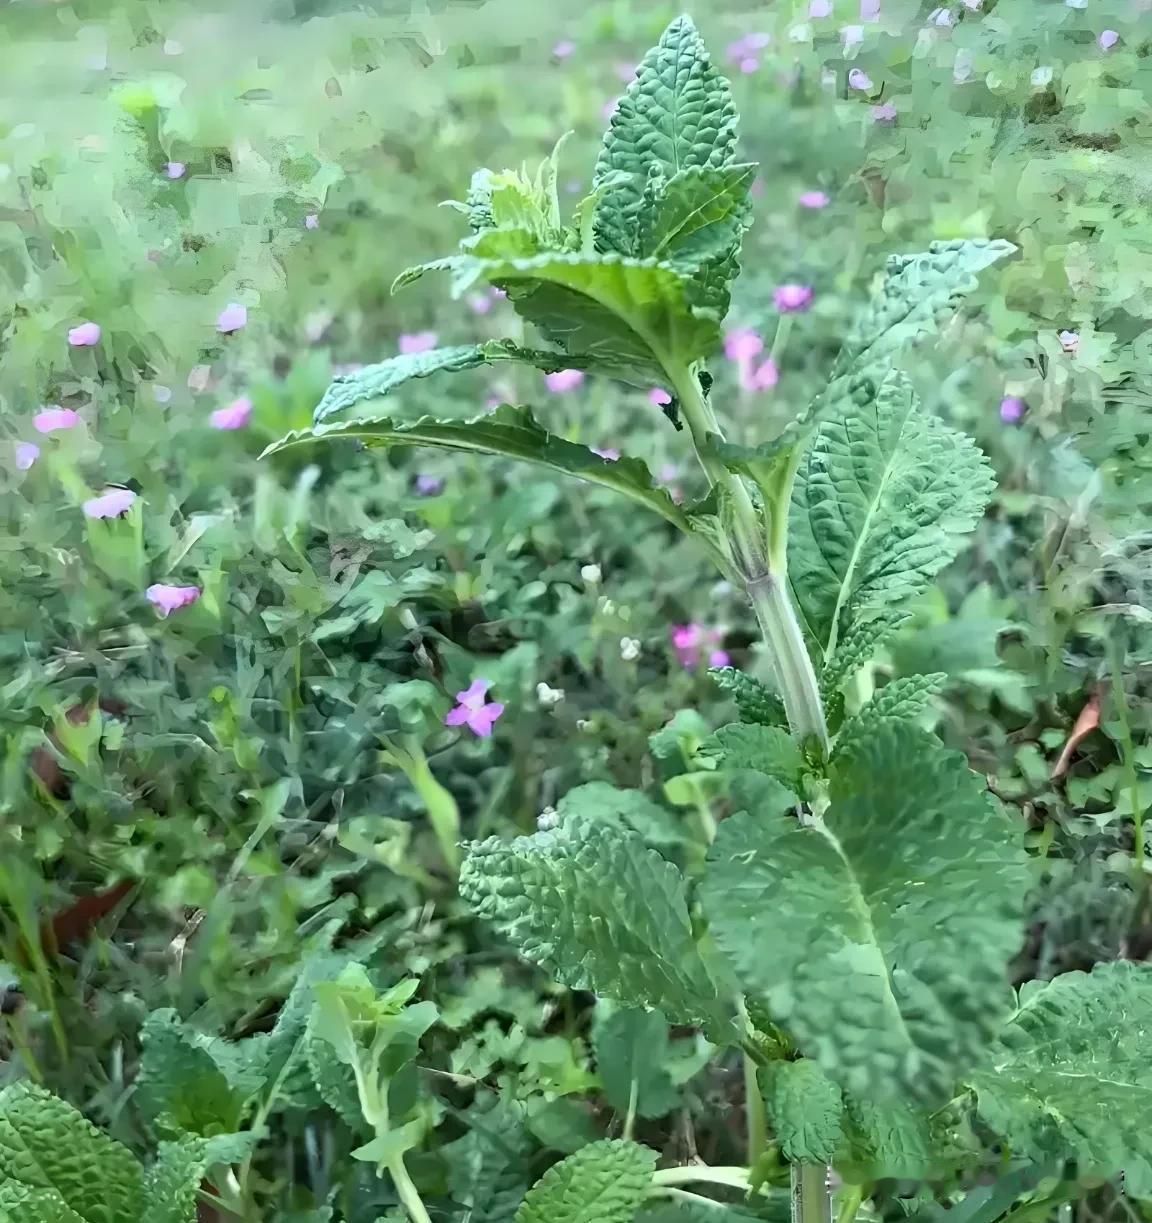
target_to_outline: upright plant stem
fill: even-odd
[[[792,1223],[831,1223],[831,1199],[827,1185],[827,1169],[824,1165],[802,1164],[793,1164],[791,1169]]]
[[[433,1223],[415,1185],[411,1179],[404,1164],[402,1156],[398,1156],[386,1163],[387,1169],[391,1175],[402,1203],[413,1223]]]

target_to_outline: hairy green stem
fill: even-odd
[[[748,1168],[732,1166],[719,1166],[715,1167],[699,1164],[657,1170],[653,1175],[654,1184],[664,1187],[688,1183],[704,1183],[720,1185],[743,1190],[750,1188],[750,1173]]]
[[[742,1056],[743,1062],[743,1080],[745,1091],[745,1106],[747,1137],[747,1158],[750,1169],[755,1167],[768,1146],[768,1125],[765,1101],[760,1089],[758,1074],[759,1062],[744,1051]],[[737,1003],[738,1014],[745,1027],[752,1030],[744,998],[738,998]]]
[[[386,1163],[387,1169],[391,1176],[403,1205],[413,1223],[433,1223],[416,1187],[410,1177],[404,1164],[402,1156],[398,1156]]]
[[[821,1164],[793,1163],[791,1167],[791,1179],[792,1223],[831,1223],[831,1199],[827,1184],[828,1167]]]

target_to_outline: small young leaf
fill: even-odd
[[[585,447],[548,433],[525,408],[502,407],[495,412],[467,420],[439,420],[429,417],[405,423],[386,417],[335,422],[291,433],[270,447],[265,454],[322,441],[357,440],[369,446],[426,445],[529,461],[615,490],[653,510],[685,532],[693,531],[692,521],[663,488],[657,487],[643,461],[627,457],[616,461],[603,458]]]
[[[594,187],[615,175],[614,185],[604,195],[597,210],[596,229],[598,247],[627,255],[635,253],[645,188],[653,171],[667,181],[686,167],[721,169],[731,163],[735,150],[737,118],[727,81],[713,67],[704,44],[691,20],[683,15],[668,27],[657,46],[647,53],[612,118],[595,168]]]
[[[884,607],[872,618],[856,620],[841,637],[831,657],[823,668],[820,680],[821,692],[825,702],[850,678],[862,667],[873,659],[877,652],[912,618],[909,612]]]
[[[927,1117],[907,1101],[896,1099],[877,1099],[847,1096],[844,1121],[845,1145],[836,1160],[837,1169],[851,1183],[869,1183],[881,1178],[913,1179],[918,1180],[930,1177],[934,1169],[936,1152]]]
[[[788,788],[797,790],[804,770],[804,761],[799,748],[789,732],[781,727],[739,723],[732,723],[719,729],[701,749],[701,754],[715,757],[723,770],[752,770],[772,777]]]
[[[760,681],[744,672],[732,667],[710,669],[709,674],[721,689],[729,694],[736,704],[742,722],[777,727],[787,727],[786,715],[781,699]]]
[[[655,1151],[631,1142],[615,1140],[603,1140],[589,1145],[552,1167],[529,1192],[515,1217],[515,1223],[632,1223],[651,1185],[657,1157]]]
[[[837,737],[836,748],[837,753],[849,751],[883,724],[899,721],[917,722],[930,706],[932,698],[944,687],[948,677],[940,673],[897,678],[884,686],[854,715],[845,722]]]
[[[197,1190],[206,1169],[204,1142],[193,1138],[179,1141],[161,1143],[155,1160],[144,1173],[144,1206],[139,1223],[192,1223],[196,1218]]]
[[[1029,873],[1018,835],[961,756],[903,722],[884,726],[832,765],[829,807],[822,822],[806,826],[779,812],[734,815],[721,823],[701,891],[710,931],[748,990],[765,998],[770,1013],[800,1047],[848,1091],[873,1099],[901,1091],[929,1095],[949,1089],[956,1070],[973,1065],[996,1031],[1007,961],[1016,952]]]
[[[696,945],[689,918],[684,881],[678,870],[627,829],[570,818],[559,827],[509,841],[493,838],[472,845],[460,874],[460,894],[474,911],[494,924],[522,953],[571,988],[588,989],[625,1005],[658,1008],[677,1022],[698,1023],[723,1034],[731,1033],[731,1022],[721,1004],[716,985]]]
[[[633,1108],[638,1116],[653,1119],[665,1116],[676,1107],[680,1095],[665,1068],[669,1047],[667,1022],[659,1012],[623,1008],[597,1021],[593,1029],[593,1046],[598,1071],[606,1100],[623,1117]]]
[[[793,492],[788,558],[791,581],[805,622],[828,659],[844,627],[863,611],[916,596],[959,551],[963,537],[975,528],[994,486],[987,460],[969,439],[919,410],[909,382],[903,375],[890,374],[872,401],[839,413],[822,423],[804,457]]]
[[[23,1080],[0,1091],[0,1182],[20,1184],[42,1200],[38,1208],[46,1209],[53,1194],[84,1223],[138,1223],[143,1194],[142,1168],[128,1149],[95,1128],[78,1110],[37,1086]]]
[[[1148,1059],[1149,1017],[1152,1013],[1152,964],[1115,962],[1098,965],[1091,973],[1071,972],[1044,984],[1032,983],[1004,1029],[990,1066],[971,1075],[968,1080],[976,1092],[980,1117],[1020,1156],[1039,1162],[1054,1159],[1075,1161],[1081,1176],[1107,1178],[1124,1171],[1127,1191],[1140,1199],[1152,1195],[1152,1064]]]
[[[761,1070],[760,1078],[764,1088],[768,1114],[783,1153],[790,1162],[823,1164],[831,1162],[843,1138],[844,1104],[840,1087],[828,1077],[816,1063],[807,1058],[796,1061],[774,1062]]]

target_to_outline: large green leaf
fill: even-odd
[[[821,424],[803,459],[793,492],[788,557],[792,586],[808,629],[829,658],[843,627],[863,611],[911,598],[925,590],[934,576],[957,555],[965,535],[974,529],[993,490],[993,477],[986,459],[968,438],[921,411],[906,377],[890,373],[874,399],[836,414]]]
[[[603,1140],[588,1145],[551,1168],[529,1192],[515,1217],[515,1223],[632,1223],[651,1185],[656,1162],[656,1152],[635,1143],[616,1140]]]
[[[976,1091],[980,1116],[995,1133],[1002,1135],[1014,1154],[1040,1162],[1052,1159],[1074,1159],[1081,1175],[1108,1177],[1124,1171],[1127,1190],[1137,1197],[1152,1197],[1152,1062],[1147,1055],[1152,1034],[1152,965],[1121,962],[1098,965],[1091,973],[1071,972],[1045,984],[1031,984],[1004,1030],[990,1065],[971,1075],[968,1081]]]
[[[673,1021],[702,1024],[714,1032],[729,1033],[731,1026],[714,981],[698,949],[689,918],[685,882],[679,871],[631,830],[570,815],[557,827],[510,840],[492,838],[472,845],[461,870],[460,893],[468,905],[504,933],[525,957],[539,964],[570,988],[588,989],[626,1006],[659,1008]]]
[[[338,377],[332,382],[314,413],[314,424],[320,424],[357,405],[383,398],[407,382],[437,373],[452,373],[500,362],[515,362],[531,365],[545,372],[555,372],[568,368],[583,368],[589,364],[569,354],[522,347],[510,341],[490,341],[485,343],[441,348],[415,354],[400,355]]]
[[[713,312],[695,313],[691,305],[691,281],[667,263],[612,254],[550,253],[530,259],[484,261],[482,275],[504,290],[520,315],[537,327],[548,341],[586,359],[599,370],[628,383],[645,387],[663,383],[666,363],[685,364],[711,354],[720,343],[719,317]]]
[[[608,460],[580,445],[546,432],[526,408],[505,406],[492,413],[465,420],[438,419],[427,417],[405,422],[386,417],[334,422],[291,433],[265,450],[266,455],[294,447],[351,439],[372,447],[424,445],[528,461],[621,492],[687,532],[693,531],[691,520],[662,487],[656,486],[645,464],[637,459]]]
[[[667,1021],[659,1012],[636,1009],[620,1009],[596,1021],[593,1030],[593,1049],[605,1099],[622,1116],[633,1110],[639,1117],[656,1118],[666,1116],[677,1105],[679,1093],[665,1066],[669,1045]]]
[[[129,1150],[95,1128],[77,1109],[30,1082],[19,1082],[0,1091],[0,1185],[12,1184],[23,1187],[47,1204],[54,1194],[84,1223],[138,1223],[142,1199],[142,1169]]]
[[[958,1070],[971,1068],[995,1034],[1006,988],[1006,963],[1018,947],[1028,872],[1018,834],[961,756],[905,723],[884,726],[831,767],[829,807],[822,820],[804,824],[776,809],[738,814],[722,822],[710,855],[701,895],[711,932],[748,991],[763,997],[774,1020],[847,1091],[872,1098],[902,1091],[925,1094],[946,1090]]]
[[[737,118],[727,81],[717,72],[691,19],[683,15],[668,27],[657,46],[645,56],[611,120],[595,167],[594,186],[611,182],[597,209],[595,229],[599,248],[625,254],[635,254],[646,185],[650,178],[670,179],[688,167],[720,169],[732,162],[736,139]]]

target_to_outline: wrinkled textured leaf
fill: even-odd
[[[1018,947],[1028,871],[1018,835],[959,753],[947,751],[925,733],[901,723],[887,725],[832,765],[829,808],[822,823],[806,826],[782,813],[739,814],[721,823],[701,891],[711,932],[748,990],[763,997],[775,1021],[848,1092],[875,1098],[902,1091],[925,1096],[949,1089],[957,1071],[973,1065],[997,1031],[1007,963]]]
[[[710,669],[709,674],[721,689],[729,694],[736,704],[742,722],[787,728],[786,714],[780,697],[760,681],[744,672],[732,667]]]
[[[142,1052],[136,1090],[137,1105],[151,1122],[199,1135],[215,1130],[233,1131],[238,1127],[243,1098],[232,1086],[211,1053],[210,1045],[224,1043],[201,1035],[179,1020],[175,1011],[165,1009],[152,1012],[145,1021],[141,1034]]]
[[[656,1152],[635,1143],[617,1140],[605,1140],[590,1144],[551,1168],[529,1192],[515,1217],[515,1223],[632,1223],[651,1184],[656,1162]]]
[[[137,1223],[142,1199],[142,1169],[129,1150],[95,1128],[77,1109],[29,1082],[19,1082],[0,1091],[0,1184],[11,1182],[37,1192],[46,1202],[51,1190],[86,1223]]]
[[[623,1005],[658,1008],[676,1022],[699,1023],[723,1032],[731,1027],[718,998],[717,988],[696,945],[689,918],[684,881],[678,870],[631,832],[622,828],[570,819],[559,827],[509,841],[494,837],[472,845],[461,870],[460,891],[465,903],[503,932],[524,956],[548,970],[564,985],[594,991]]]
[[[710,355],[720,343],[719,317],[692,312],[689,280],[666,263],[611,254],[553,253],[530,259],[484,261],[481,273],[504,291],[519,314],[537,327],[548,341],[593,363],[598,370],[636,386],[649,387],[666,379],[662,358],[669,357],[684,363]]]
[[[844,1122],[846,1141],[836,1160],[837,1171],[853,1183],[869,1183],[881,1178],[924,1179],[931,1175],[937,1163],[935,1146],[927,1117],[905,1100],[881,1100],[847,1096]]]
[[[612,187],[606,191],[597,210],[595,227],[599,249],[634,254],[645,185],[653,172],[666,180],[688,167],[723,168],[730,163],[735,152],[737,118],[728,83],[714,68],[697,30],[688,16],[681,16],[666,29],[658,45],[645,56],[611,120],[595,168],[594,187],[615,176]]]
[[[933,697],[942,690],[948,677],[940,672],[897,678],[884,686],[854,715],[845,722],[837,738],[836,753],[848,752],[884,724],[897,721],[916,722],[930,706]]]
[[[701,748],[701,754],[714,757],[722,769],[729,770],[751,770],[765,774],[792,789],[797,789],[804,769],[804,761],[799,748],[789,732],[781,727],[755,724],[732,723],[719,729]]]
[[[1152,1026],[1152,964],[1119,962],[1098,965],[1091,973],[1074,972],[1029,987],[1004,1030],[990,1066],[970,1075],[982,1119],[1009,1143],[1013,1152],[1039,1162],[1054,1158],[1075,1160],[1081,1175],[1108,1177],[1124,1171],[1127,1190],[1138,1197],[1152,1196],[1152,1064],[1147,1057]]]
[[[915,597],[959,551],[963,537],[974,529],[994,488],[988,461],[968,438],[921,411],[906,377],[892,373],[873,400],[840,413],[821,424],[804,457],[794,489],[790,522],[789,567],[792,585],[806,625],[828,657],[840,633],[863,610]]]
[[[562,819],[572,816],[591,822],[600,822],[631,829],[639,834],[648,844],[659,847],[675,846],[684,842],[684,835],[674,814],[639,791],[620,789],[607,783],[595,781],[583,784],[567,792],[557,804],[557,811]]]
[[[593,1030],[593,1049],[604,1095],[609,1104],[622,1115],[626,1115],[635,1099],[635,1111],[638,1116],[652,1119],[665,1116],[677,1106],[679,1094],[664,1065],[669,1050],[668,1025],[661,1013],[636,1009],[621,1009],[598,1021]]]
[[[831,657],[823,668],[820,679],[821,691],[825,701],[862,667],[873,659],[877,653],[912,617],[909,612],[885,607],[872,617],[855,621],[841,637]]]
[[[686,271],[723,256],[740,241],[750,222],[751,210],[748,194],[757,169],[754,164],[738,164],[718,169],[692,166],[681,170],[661,186],[652,203],[650,211],[642,219],[642,232],[638,254],[672,261]]]
[[[528,1188],[527,1166],[536,1146],[526,1127],[522,1107],[515,1102],[502,1098],[494,1105],[483,1110],[473,1107],[468,1114],[469,1129],[465,1135],[444,1149],[449,1165],[449,1184],[454,1199],[469,1209],[472,1223],[511,1223]]]
[[[531,365],[547,373],[580,366],[579,359],[570,354],[525,348],[510,341],[490,341],[482,344],[447,347],[414,354],[401,355],[338,377],[332,382],[314,413],[314,424],[320,424],[357,405],[383,398],[409,381],[439,373],[452,373],[500,362],[516,362]]]
[[[155,1162],[144,1172],[144,1207],[140,1223],[196,1223],[196,1192],[206,1167],[205,1144],[195,1139],[161,1143]]]
[[[531,462],[622,492],[684,530],[692,530],[689,518],[664,489],[656,487],[646,466],[639,459],[627,458],[613,461],[600,457],[588,448],[551,434],[542,428],[527,409],[506,406],[495,412],[467,420],[440,420],[428,417],[405,423],[386,417],[334,422],[291,433],[268,449],[265,454],[321,441],[358,440],[369,446],[425,445],[517,459]]]
[[[842,1140],[844,1104],[840,1087],[812,1060],[775,1062],[761,1071],[768,1114],[783,1153],[790,1162],[824,1164],[832,1160]]]
[[[32,1189],[16,1182],[0,1182],[0,1223],[85,1223],[82,1217],[70,1208],[54,1190]]]

